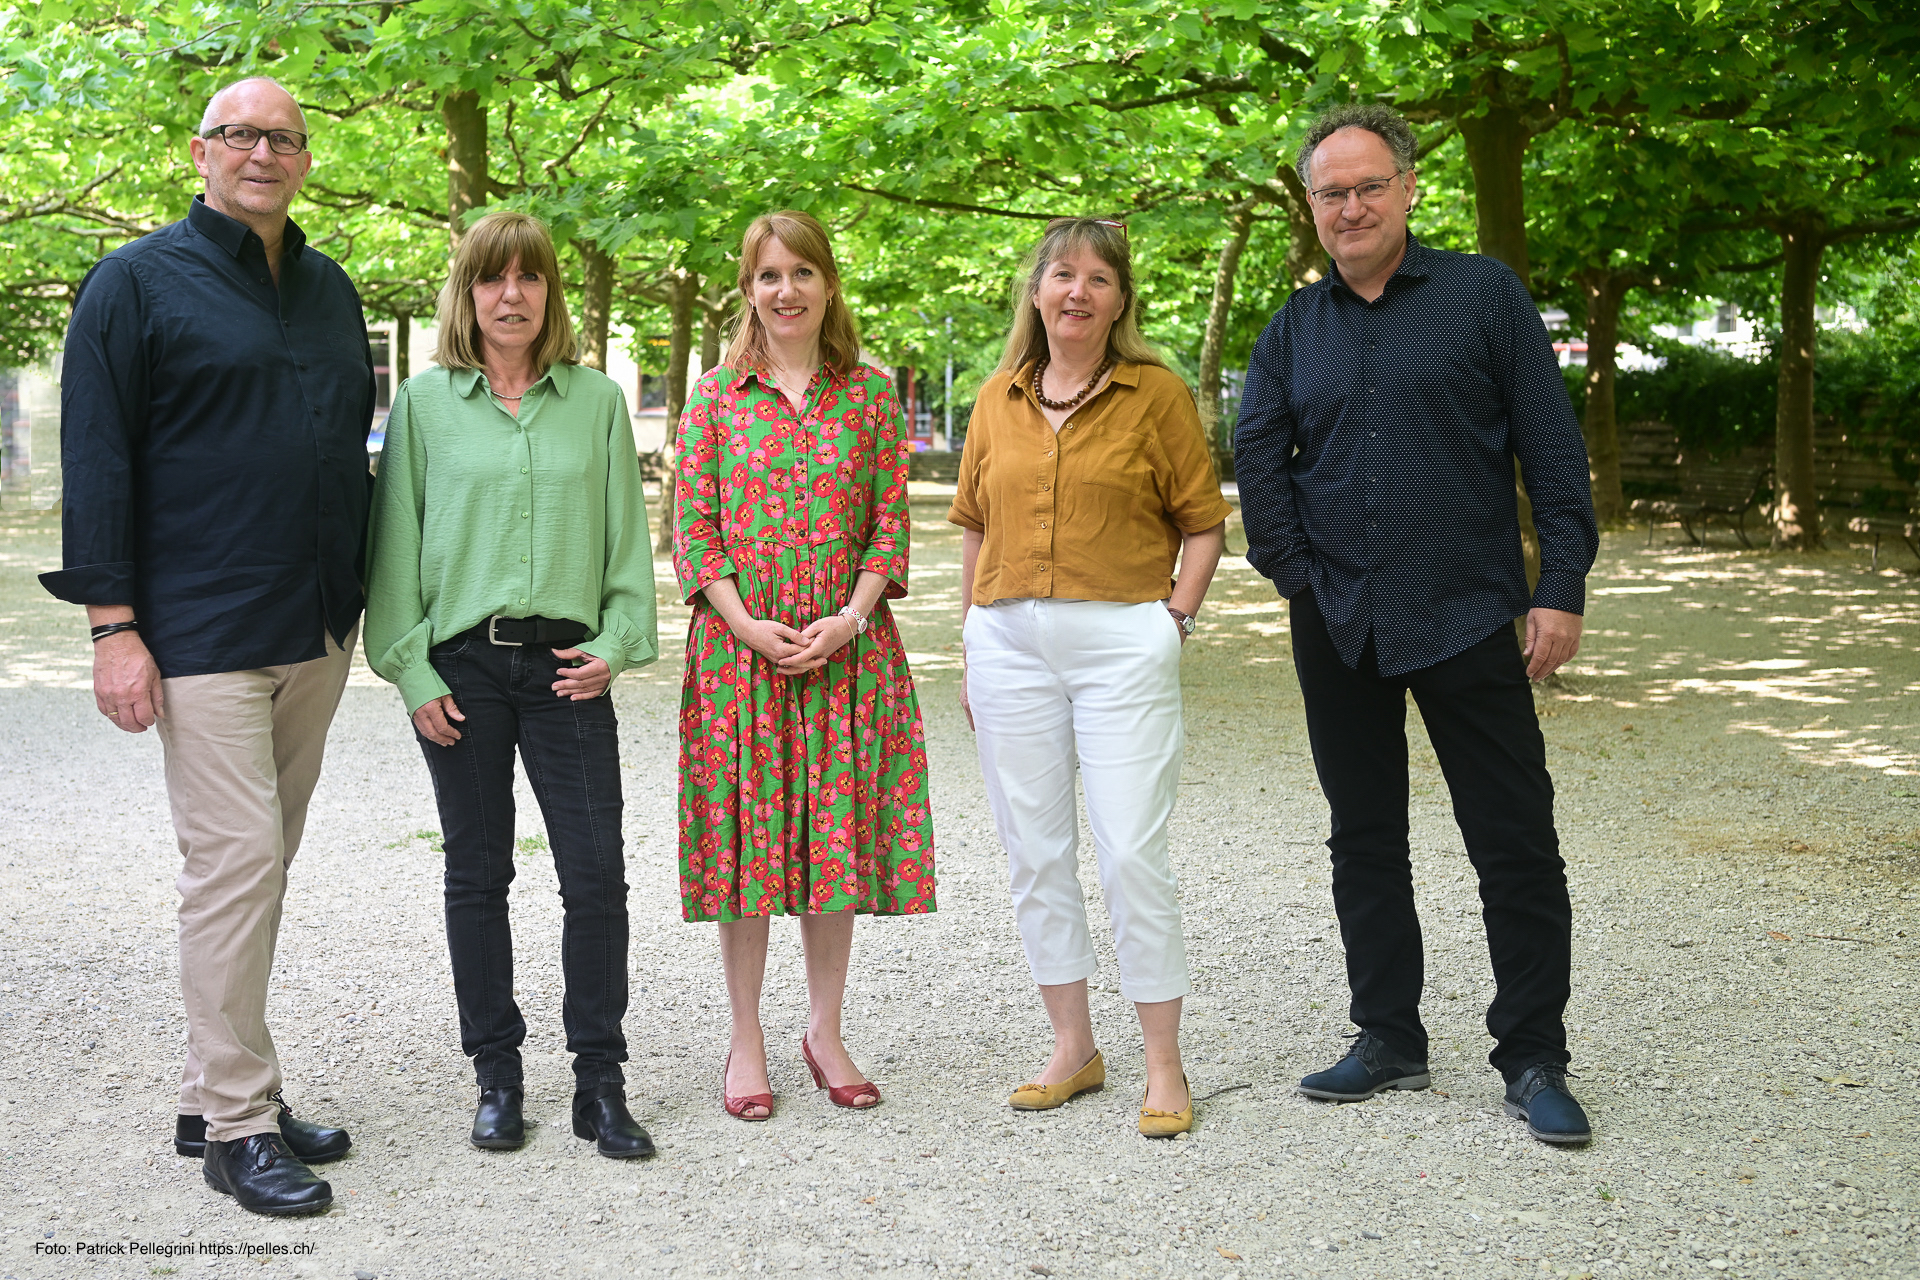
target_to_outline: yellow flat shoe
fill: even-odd
[[[1079,1093],[1102,1090],[1105,1083],[1104,1060],[1097,1050],[1088,1063],[1067,1080],[1050,1085],[1033,1082],[1023,1084],[1009,1097],[1009,1105],[1014,1109],[1036,1111],[1058,1108]]]
[[[1188,1102],[1184,1109],[1177,1112],[1158,1110],[1143,1106],[1140,1111],[1139,1131],[1146,1138],[1166,1139],[1191,1130],[1193,1123],[1193,1103],[1190,1085],[1183,1074],[1183,1083],[1189,1095]]]

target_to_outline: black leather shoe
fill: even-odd
[[[351,1136],[343,1129],[326,1127],[295,1119],[291,1108],[277,1090],[272,1096],[280,1107],[278,1122],[290,1152],[307,1164],[323,1163],[343,1157],[351,1147]],[[176,1118],[175,1149],[180,1156],[204,1158],[207,1140],[205,1118],[199,1115],[181,1114]]]
[[[289,1149],[284,1139],[277,1133],[261,1133],[231,1142],[208,1140],[202,1176],[215,1191],[232,1196],[241,1209],[269,1216],[293,1216],[320,1213],[329,1209],[333,1199],[330,1184],[314,1175]]]
[[[594,1140],[599,1154],[616,1159],[644,1158],[656,1154],[650,1135],[632,1118],[620,1085],[602,1085],[588,1091],[575,1093],[572,1106],[573,1132],[577,1138]]]
[[[471,1145],[483,1149],[512,1150],[524,1145],[526,1134],[522,1108],[524,1087],[516,1085],[482,1089],[470,1136]]]
[[[1503,1107],[1508,1115],[1526,1121],[1529,1134],[1539,1140],[1558,1145],[1584,1145],[1592,1139],[1590,1123],[1583,1109],[1566,1086],[1566,1068],[1556,1063],[1538,1063],[1528,1068],[1507,1086]]]
[[[1306,1075],[1298,1087],[1298,1093],[1311,1098],[1356,1103],[1388,1089],[1415,1090],[1427,1088],[1431,1082],[1428,1064],[1401,1058],[1373,1033],[1362,1031],[1339,1063],[1327,1070]]]

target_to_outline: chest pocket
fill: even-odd
[[[1156,492],[1156,476],[1145,435],[1130,431],[1110,431],[1098,433],[1077,442],[1078,447],[1072,455],[1072,477],[1080,483],[1141,498],[1149,497]]]

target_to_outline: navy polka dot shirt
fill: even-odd
[[[1371,635],[1381,675],[1392,676],[1433,665],[1479,642],[1532,606],[1579,612],[1598,543],[1584,442],[1540,315],[1515,273],[1494,258],[1425,248],[1410,234],[1406,256],[1379,298],[1369,304],[1339,281],[1338,271],[1294,293],[1256,342],[1240,407],[1234,455],[1251,563],[1289,599],[1310,586],[1343,661],[1355,667]],[[1519,459],[1541,543],[1542,576],[1528,601],[1512,469]]]

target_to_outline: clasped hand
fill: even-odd
[[[801,631],[773,619],[752,619],[736,630],[737,637],[755,651],[775,663],[777,673],[784,676],[798,676],[822,666],[858,633],[852,619],[836,614],[818,619]]]

